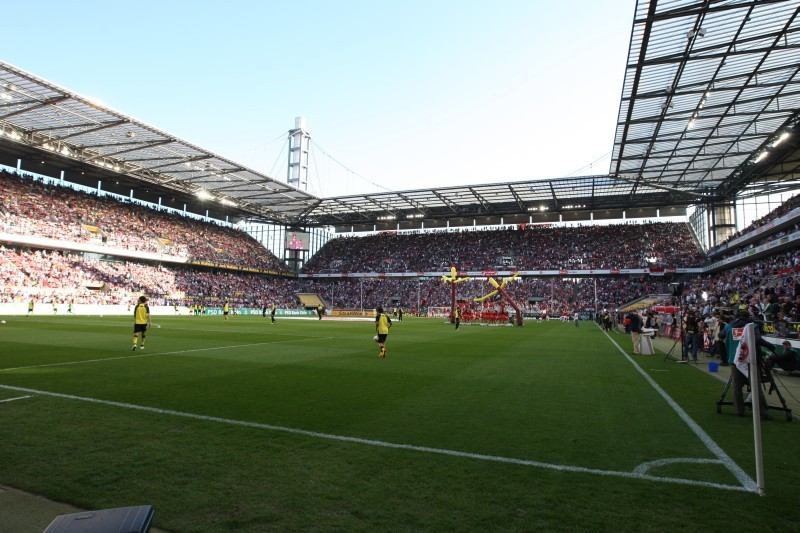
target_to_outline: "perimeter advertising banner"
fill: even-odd
[[[316,312],[312,310],[298,309],[276,309],[276,316],[316,316]],[[261,316],[263,311],[261,308],[235,308],[231,308],[231,314],[246,316],[256,315]],[[208,307],[206,310],[206,315],[222,315],[223,312],[221,307]],[[266,314],[270,315],[270,310],[268,309]]]
[[[346,316],[353,317],[374,316],[375,314],[374,309],[364,309],[364,311],[357,310],[335,309],[329,312],[331,316]]]

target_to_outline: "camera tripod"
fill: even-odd
[[[775,382],[771,372],[767,369],[759,358],[758,365],[760,386],[765,389],[767,396],[774,391],[780,401],[782,407],[770,405],[768,403],[768,410],[780,411],[785,413],[786,420],[790,422],[792,418],[791,410],[787,405]],[[733,405],[733,401],[725,401],[725,397],[732,384],[733,378],[733,372],[739,371],[735,365],[731,365],[731,374],[723,390],[719,400],[716,403],[716,409],[718,413],[722,413],[722,405]],[[748,383],[748,389],[751,393],[751,401],[745,401],[744,404],[752,409],[752,396],[758,393],[752,392],[752,386]],[[755,401],[759,401],[756,397]]]
[[[681,337],[677,338],[670,349],[665,356],[664,361],[670,358],[673,358],[672,354],[673,351],[678,344],[681,343],[681,353],[683,349],[682,335]],[[687,358],[687,362],[693,362],[696,364],[698,364],[697,360],[692,361],[692,360]],[[676,361],[680,361],[684,359],[675,357],[674,358]]]

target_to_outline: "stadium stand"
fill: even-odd
[[[67,242],[90,242],[108,248],[108,253],[114,255],[118,249],[173,255],[197,262],[288,273],[288,267],[247,233],[230,228],[177,215],[160,212],[132,203],[123,203],[109,197],[100,197],[58,186],[49,185],[37,180],[0,171],[0,196],[3,200],[0,231],[14,235],[42,237]]]
[[[32,296],[48,301],[55,298],[76,303],[128,303],[144,292],[158,305],[184,305],[228,299],[233,305],[259,307],[269,301],[282,308],[316,307],[319,298],[335,308],[368,309],[397,302],[413,312],[449,305],[450,291],[439,279],[394,278],[340,278],[296,280],[204,266],[155,264],[120,256],[109,262],[70,252],[70,243],[93,242],[109,248],[168,252],[202,262],[287,272],[281,261],[248,235],[234,229],[99,197],[0,171],[0,223],[5,234],[47,237],[62,242],[64,250],[43,250],[17,245],[0,246],[0,298],[5,302],[23,302]],[[455,263],[466,269],[582,269],[702,266],[704,258],[686,224],[666,223],[627,224],[618,225],[558,227],[545,225],[489,230],[399,234],[389,233],[331,239],[307,265],[307,273],[442,271]],[[767,296],[780,302],[782,320],[800,321],[797,278],[800,256],[795,250],[782,251],[739,266],[689,280],[683,303],[708,309],[746,303],[763,312]],[[528,310],[546,310],[550,316],[590,308],[613,309],[644,294],[669,294],[668,278],[617,276],[598,276],[594,278],[522,278],[506,286],[508,293]],[[757,233],[759,238],[726,250],[714,259],[724,258],[799,229],[797,221],[768,232],[758,230],[795,209],[800,202],[795,196],[739,234],[739,238]],[[468,302],[486,292],[484,279],[458,286],[459,299]]]
[[[154,305],[183,305],[227,299],[232,304],[259,307],[266,301],[273,302],[283,308],[297,308],[297,282],[292,279],[219,270],[181,269],[162,265],[156,266],[130,261],[103,261],[61,251],[27,250],[0,246],[0,281],[2,288],[0,299],[4,302],[25,302],[31,296],[49,301],[54,297],[79,304],[123,304],[133,302],[140,294],[147,294]]]
[[[686,224],[670,223],[631,224],[620,225],[559,227],[529,225],[511,229],[403,234],[383,233],[361,237],[342,237],[330,240],[304,267],[305,273],[356,272],[408,272],[448,270],[453,263],[465,270],[486,270],[515,268],[521,270],[634,268],[659,267],[697,267],[703,264],[704,256],[697,246]]]

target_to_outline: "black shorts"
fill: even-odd
[[[225,316],[226,316],[230,313],[228,311],[224,311],[223,314]]]
[[[378,342],[383,343],[386,341],[388,334],[378,334]]]
[[[135,324],[134,327],[134,333],[136,333],[140,332],[145,333],[147,328],[147,324]]]

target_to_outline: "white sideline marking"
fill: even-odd
[[[225,346],[194,349],[178,351],[164,352],[152,352],[144,354],[114,357],[77,361],[73,361],[27,366],[0,369],[0,372],[58,366],[75,365],[89,363],[138,358],[162,355],[169,355],[196,352],[245,347],[264,345],[269,345],[310,340],[321,340],[330,339],[334,337],[306,337],[308,338],[277,341]]]
[[[646,473],[605,470],[565,465],[561,465],[529,460],[412,445],[325,433],[260,423],[209,416],[126,403],[5,385],[0,385],[2,389],[86,402],[191,419],[281,432],[311,437],[373,446],[487,461],[535,467],[559,471],[601,475],[643,480],[707,487],[744,492],[751,491],[741,486],[677,478],[654,476]]]
[[[30,394],[25,396],[23,396],[12,398],[11,398],[0,400],[0,403],[9,402],[22,399],[31,398]]]
[[[643,377],[667,402],[678,415],[689,427],[706,446],[726,467],[742,485],[743,490],[758,493],[759,490],[755,481],[725,453],[701,427],[695,422],[691,418],[619,345],[613,338],[603,331],[608,338]]]

